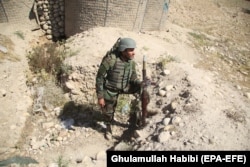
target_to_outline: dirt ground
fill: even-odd
[[[161,82],[160,89],[168,93],[162,96],[157,92],[151,92],[151,101],[149,105],[149,109],[158,113],[148,117],[149,125],[143,130],[138,131],[140,137],[129,142],[135,150],[183,150],[250,150],[250,49],[250,2],[245,0],[176,0],[170,2],[169,14],[165,30],[161,31],[141,32],[131,32],[117,28],[105,27],[98,27],[76,35],[67,40],[67,45],[73,49],[79,51],[77,55],[66,60],[73,66],[97,67],[106,51],[111,47],[118,37],[129,37],[134,38],[137,44],[135,60],[138,65],[138,69],[141,69],[142,55],[146,55],[149,69],[148,74],[153,80],[157,77]],[[106,166],[105,158],[101,156],[106,150],[118,146],[122,143],[122,138],[107,141],[102,133],[94,128],[79,127],[73,132],[67,132],[67,137],[62,144],[37,149],[27,146],[28,140],[43,138],[42,134],[32,133],[28,136],[24,134],[25,130],[37,131],[39,122],[35,122],[28,110],[33,103],[32,90],[26,85],[28,66],[26,55],[32,46],[40,43],[42,33],[38,31],[33,31],[6,24],[0,24],[0,34],[6,36],[11,39],[13,47],[11,53],[14,58],[0,62],[0,103],[1,109],[0,113],[1,131],[0,160],[5,160],[11,156],[15,155],[31,157],[39,162],[38,166],[58,166],[61,155],[68,166]],[[163,56],[170,57],[174,60],[167,64],[163,71],[156,70],[156,65]],[[117,136],[122,136],[128,127],[123,127],[116,125],[113,129]],[[161,128],[166,129],[174,126],[175,130],[169,131],[170,137],[162,137]],[[118,115],[116,119],[125,123],[127,118]],[[16,32],[23,32],[25,39],[21,39]],[[95,68],[93,68],[93,79],[95,76]],[[163,123],[169,120],[173,123]],[[159,140],[154,140],[157,135]],[[162,76],[162,72],[167,73]],[[49,129],[46,133],[50,133]]]

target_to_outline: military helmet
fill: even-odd
[[[136,44],[134,40],[130,38],[122,38],[120,41],[118,50],[121,51],[123,51],[128,48],[136,48]]]

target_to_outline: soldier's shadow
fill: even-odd
[[[99,108],[96,104],[77,104],[73,101],[68,101],[64,106],[61,112],[58,117],[58,118],[61,122],[62,126],[67,129],[74,130],[74,127],[80,127],[91,128],[99,132],[104,133],[105,129],[104,121],[103,120],[103,116],[100,109]],[[117,126],[125,127],[129,126],[128,125],[115,121],[112,123]]]
[[[116,140],[116,142],[114,144],[109,150],[115,150],[116,145],[120,143],[121,142],[129,142],[133,140],[131,140],[134,136],[135,138],[135,130],[140,130],[140,127],[136,126],[136,118],[135,113],[130,113],[129,120],[130,124],[127,126],[126,130],[123,131],[121,135],[122,136],[113,136]]]

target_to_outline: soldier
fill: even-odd
[[[140,93],[141,83],[137,76],[134,58],[135,54],[136,43],[133,39],[129,38],[119,38],[116,43],[113,47],[106,55],[102,60],[96,78],[96,91],[98,99],[98,103],[102,109],[103,114],[106,127],[105,135],[106,139],[110,139],[112,135],[111,124],[112,123],[119,94],[129,94]]]

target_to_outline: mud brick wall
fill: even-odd
[[[159,30],[164,28],[167,17],[167,11],[166,4],[169,4],[169,0],[118,0],[75,0],[73,1],[65,1],[65,34],[67,37],[75,34],[89,29],[97,26],[110,27],[117,27],[132,31],[151,30]]]
[[[48,39],[58,40],[65,37],[69,37],[73,35],[89,29],[100,26],[103,27],[117,27],[132,31],[145,31],[160,30],[165,27],[165,22],[167,19],[167,12],[169,0],[17,0],[0,0],[0,23],[20,23],[24,26],[29,24],[26,23],[33,20],[33,22],[38,24]]]

